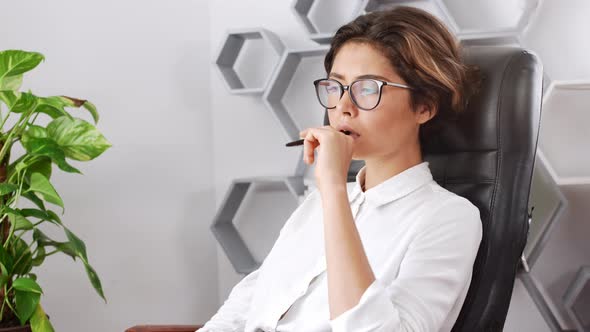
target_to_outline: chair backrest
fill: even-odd
[[[502,331],[509,306],[517,270],[528,235],[528,204],[540,125],[543,71],[541,63],[536,55],[519,48],[492,46],[474,46],[465,49],[465,62],[479,67],[483,77],[480,92],[470,100],[465,113],[458,121],[448,122],[440,133],[439,140],[432,145],[424,147],[424,159],[429,161],[434,178],[443,187],[468,199],[479,208],[483,225],[483,237],[475,263],[471,285],[460,314],[453,328],[453,332]]]
[[[471,46],[464,49],[466,63],[479,66],[482,77],[481,87],[478,93],[470,99],[465,113],[458,119],[445,123],[434,142],[423,147],[424,159],[429,162],[433,176],[438,183],[449,190],[468,199],[479,208],[483,225],[483,237],[474,266],[472,281],[462,309],[453,329],[454,332],[485,332],[502,330],[509,306],[519,261],[526,242],[528,231],[528,202],[539,131],[542,94],[542,66],[537,56],[521,48],[496,46]],[[362,162],[353,162],[349,175],[349,181],[354,181],[354,175],[362,166]]]

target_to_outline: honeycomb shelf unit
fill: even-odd
[[[392,9],[398,6],[408,6],[422,9],[432,14],[443,22],[452,32],[456,33],[458,29],[454,20],[441,0],[370,0],[365,2],[364,12],[371,12]]]
[[[546,161],[538,155],[535,164],[529,201],[529,210],[534,207],[529,227],[529,233],[527,243],[523,252],[523,258],[528,269],[532,269],[548,241],[553,230],[561,219],[567,207],[567,200],[562,192],[547,169]]]
[[[251,29],[244,29],[227,31],[224,40],[219,49],[215,58],[215,64],[229,92],[233,94],[244,94],[259,95],[263,94],[269,82],[271,76],[285,48],[282,42],[278,36],[269,30],[262,28],[253,28]]]
[[[324,0],[320,1],[312,0],[295,0],[292,4],[291,9],[312,40],[320,44],[329,44],[338,27],[347,23],[361,14],[367,0],[341,1],[343,0]]]
[[[265,185],[273,187],[289,193],[289,195],[292,199],[291,204],[295,206],[299,203],[299,197],[305,193],[305,188],[302,176],[289,176],[287,177],[258,177],[237,179],[233,180],[214,218],[210,228],[219,243],[233,266],[235,271],[242,274],[247,274],[257,269],[261,263],[261,259],[256,259],[251,245],[248,245],[236,225],[236,218],[238,218],[238,211],[245,201],[248,194],[256,196],[257,192],[251,190],[254,185]],[[269,222],[278,222],[274,220],[266,220]],[[280,221],[284,223],[286,219]]]
[[[299,132],[303,129],[312,125],[321,126],[323,117],[323,108],[317,102],[312,82],[313,78],[325,77],[325,71],[323,67],[323,61],[329,47],[322,46],[317,48],[286,51],[282,57],[277,68],[274,73],[268,88],[263,97],[264,102],[274,115],[286,133],[286,138],[292,140],[299,140]],[[301,73],[300,66],[312,66],[305,71]],[[293,105],[289,105],[289,101],[298,103],[297,112]],[[290,99],[285,98],[288,91]],[[299,118],[294,117],[298,114]]]
[[[590,332],[590,266],[584,266],[580,268],[573,281],[568,288],[564,296],[564,303],[567,311],[576,326],[576,329],[581,332]]]
[[[590,162],[576,149],[563,147],[575,146],[581,142],[587,142],[589,138],[586,124],[590,119],[587,109],[590,102],[590,81],[552,81],[544,93],[542,118],[543,126],[539,142],[542,157],[546,160],[549,171],[558,185],[590,184]],[[567,135],[563,134],[563,128],[568,128]]]

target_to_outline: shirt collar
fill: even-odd
[[[356,176],[356,180],[349,192],[349,199],[351,203],[356,199],[363,196],[376,207],[393,201],[403,197],[414,191],[429,182],[433,180],[429,167],[429,163],[425,161],[409,168],[373,187],[363,192],[360,185],[364,182],[366,169],[366,165],[359,170]]]

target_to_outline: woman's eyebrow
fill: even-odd
[[[331,72],[328,77],[334,77],[340,79],[344,79],[343,75],[333,72]]]
[[[366,79],[364,78],[373,79],[377,79],[386,81],[390,81],[391,80],[387,78],[379,75],[369,74],[364,74],[366,75],[361,75],[356,77],[355,79]],[[344,80],[344,76],[338,73],[333,72],[331,73],[330,73],[329,77],[333,77]]]
[[[356,78],[357,79],[362,79],[367,78],[374,79],[378,79],[386,81],[391,81],[391,80],[383,76],[370,74],[366,74],[368,75],[361,75]]]

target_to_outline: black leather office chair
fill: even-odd
[[[424,159],[429,162],[434,179],[443,187],[468,199],[479,208],[483,225],[483,237],[474,266],[474,271],[470,288],[453,332],[481,332],[502,331],[510,302],[515,278],[528,233],[528,202],[539,131],[542,96],[543,68],[537,56],[520,48],[496,46],[471,46],[464,49],[466,63],[479,67],[483,78],[480,90],[470,101],[464,113],[458,119],[446,121],[432,143],[423,147]],[[353,161],[347,181],[355,181],[355,175],[364,163]],[[329,123],[326,116],[323,122]]]
[[[526,242],[528,229],[528,202],[539,130],[542,92],[542,66],[537,56],[518,48],[491,46],[474,46],[465,48],[466,61],[479,67],[483,77],[480,92],[470,100],[465,113],[456,121],[450,121],[444,125],[434,143],[423,147],[425,160],[429,161],[434,178],[440,185],[468,199],[480,209],[483,226],[483,237],[475,263],[471,285],[453,332],[478,332],[501,331],[507,314],[519,261]],[[193,331],[200,326],[139,326],[129,329],[128,332],[183,331]],[[348,181],[353,181],[363,162],[352,162]]]
[[[483,237],[475,263],[473,277],[469,291],[453,331],[457,332],[492,331],[502,331],[509,306],[516,273],[528,234],[528,202],[539,131],[542,97],[543,67],[537,56],[522,49],[492,46],[478,46],[465,49],[466,61],[479,67],[483,75],[481,90],[468,104],[467,112],[457,122],[449,123],[440,134],[440,141],[425,148],[425,159],[429,161],[434,178],[442,186],[468,199],[480,209],[483,226]]]

